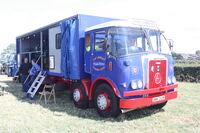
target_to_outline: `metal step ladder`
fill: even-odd
[[[39,73],[34,81],[28,91],[27,94],[28,95],[32,98],[33,98],[41,85],[44,80],[46,76],[46,71],[40,71],[40,73]]]

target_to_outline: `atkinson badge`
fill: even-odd
[[[154,80],[156,84],[160,84],[162,80],[161,75],[160,73],[156,73],[154,77]]]
[[[101,71],[105,69],[105,61],[106,59],[104,57],[98,56],[94,58],[93,59],[93,69],[96,71]]]

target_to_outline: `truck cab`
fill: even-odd
[[[100,115],[105,117],[110,116],[115,116],[122,112],[126,112],[134,109],[148,106],[152,106],[156,108],[162,108],[168,101],[177,97],[177,92],[175,88],[177,88],[176,79],[174,75],[174,66],[175,62],[171,56],[172,42],[167,40],[164,35],[164,32],[158,29],[156,25],[152,23],[138,22],[137,23],[133,20],[116,20],[90,27],[85,30],[85,50],[84,59],[85,61],[84,66],[85,72],[91,75],[91,86],[89,90],[89,100],[92,100]]]

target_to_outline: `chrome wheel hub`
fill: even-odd
[[[73,98],[77,103],[80,99],[81,95],[79,89],[75,89],[73,93]]]
[[[104,110],[107,108],[107,104],[108,105],[106,96],[102,94],[100,94],[99,96],[98,94],[97,101],[97,105],[99,109]]]

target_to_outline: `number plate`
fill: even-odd
[[[165,100],[165,96],[158,96],[160,97],[156,97],[152,98],[152,102],[157,102],[158,101]]]

